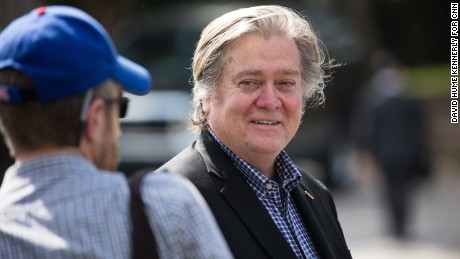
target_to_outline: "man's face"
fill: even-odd
[[[112,103],[110,104],[106,104],[106,121],[105,125],[106,127],[102,136],[103,141],[100,142],[100,149],[98,153],[97,162],[99,168],[110,171],[114,171],[117,170],[119,162],[119,141],[121,134],[120,124],[119,119],[119,103]],[[117,86],[118,89],[111,99],[115,99],[121,97],[121,92],[120,87]]]
[[[283,150],[295,134],[300,124],[302,108],[302,89],[300,56],[294,40],[288,37],[276,36],[267,39],[257,34],[247,34],[234,42],[226,49],[224,57],[224,68],[216,92],[210,97],[203,101],[203,107],[210,127],[221,141],[234,152],[242,158],[249,162],[255,157],[269,155],[274,158]]]

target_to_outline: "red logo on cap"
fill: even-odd
[[[5,102],[9,102],[9,98],[10,100],[9,95],[7,89],[0,89],[0,101]]]
[[[45,14],[45,9],[46,9],[43,5],[41,8],[40,6],[37,10],[37,14],[39,15],[41,15]]]

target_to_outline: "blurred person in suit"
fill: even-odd
[[[324,68],[332,66],[332,62],[327,61],[318,40],[309,23],[300,15],[291,9],[280,6],[257,6],[229,12],[214,20],[205,27],[196,48],[192,66],[194,83],[193,92],[194,112],[192,116],[192,127],[201,133],[197,141],[159,168],[183,174],[195,184],[209,205],[233,253],[236,258],[351,258],[338,218],[332,195],[326,186],[296,166],[284,149],[297,132],[303,113],[308,102],[322,102],[325,73]]]
[[[408,225],[413,204],[413,193],[415,185],[422,177],[426,177],[429,173],[429,159],[425,125],[424,111],[419,100],[403,95],[408,82],[403,67],[392,54],[385,50],[378,50],[372,55],[371,62],[375,70],[371,83],[371,86],[376,98],[372,119],[371,148],[372,153],[384,177],[384,199],[388,209],[391,233],[400,239],[408,236]]]

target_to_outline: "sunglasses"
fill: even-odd
[[[129,99],[126,97],[118,97],[120,98],[107,99],[103,99],[106,104],[119,103],[119,118],[123,118],[125,117],[127,112]],[[93,90],[89,90],[86,94],[83,103],[80,115],[80,122],[85,123],[87,118],[87,112],[90,104],[93,97]]]
[[[106,104],[110,104],[117,103],[119,104],[119,118],[124,118],[126,115],[128,108],[129,99],[126,97],[118,97],[120,98],[108,99],[103,99]]]
[[[83,100],[82,107],[80,113],[80,119],[78,129],[77,128],[76,145],[79,146],[80,144],[80,140],[83,130],[85,124],[87,119],[87,114],[91,101],[93,97],[93,91],[92,89],[88,91],[87,92]],[[119,103],[119,118],[121,118],[125,117],[127,112],[129,99],[126,97],[118,97],[120,98],[108,99],[103,99],[106,104],[117,103]]]

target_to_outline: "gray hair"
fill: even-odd
[[[240,9],[225,14],[214,20],[204,28],[194,54],[192,65],[193,79],[193,112],[191,116],[191,129],[200,131],[206,128],[207,122],[201,103],[203,99],[212,95],[217,88],[218,82],[224,67],[224,53],[227,47],[238,38],[250,33],[258,33],[267,38],[271,36],[286,35],[294,39],[300,54],[302,70],[301,74],[303,89],[303,113],[308,101],[312,101],[310,105],[322,104],[325,98],[323,90],[326,76],[324,69],[330,65],[325,62],[325,55],[320,46],[320,42],[308,22],[303,16],[291,9],[285,7],[273,5],[266,5]]]

